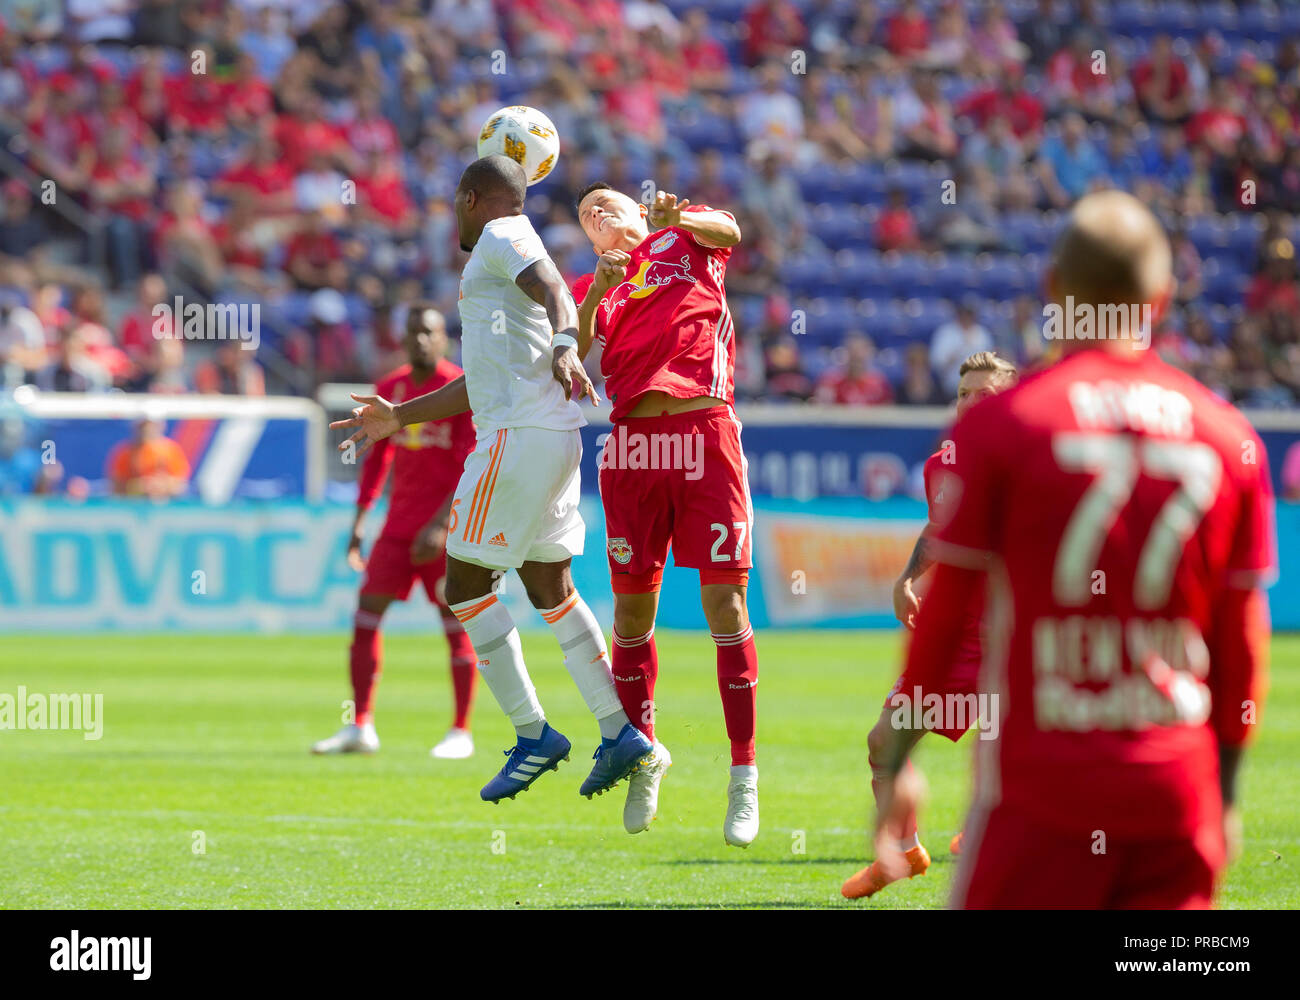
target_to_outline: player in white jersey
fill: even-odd
[[[340,449],[358,445],[360,452],[406,425],[440,419],[472,409],[478,437],[455,492],[448,525],[446,599],[474,643],[482,677],[517,730],[517,742],[501,771],[480,792],[485,801],[512,798],[569,755],[570,741],[549,726],[524,663],[518,632],[506,607],[497,600],[494,586],[507,570],[516,568],[531,601],[553,630],[563,650],[566,666],[599,724],[601,736],[593,770],[579,790],[584,795],[600,794],[634,771],[653,746],[628,720],[614,688],[603,631],[571,582],[570,558],[582,554],[585,530],[579,507],[582,414],[573,396],[597,398],[576,351],[577,309],[566,285],[523,211],[527,180],[521,166],[504,156],[489,156],[471,163],[460,178],[455,204],[460,245],[471,256],[462,273],[459,307],[462,321],[462,377],[433,392],[396,405],[378,396],[353,395],[362,405],[332,428],[361,427]]]

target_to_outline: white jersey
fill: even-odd
[[[524,269],[549,256],[526,215],[496,218],[486,224],[461,276],[459,308],[462,326],[462,365],[479,441],[503,428],[533,427],[569,431],[587,423],[576,402],[566,399],[562,388],[552,375],[552,330],[545,308],[528,297],[514,282]]]

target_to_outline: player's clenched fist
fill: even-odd
[[[594,283],[598,291],[603,295],[606,291],[623,283],[626,277],[627,268],[631,260],[630,254],[622,250],[614,249],[602,253],[599,258],[594,276]]]
[[[679,204],[676,195],[662,191],[657,191],[655,199],[649,209],[647,220],[651,227],[657,229],[672,227],[680,224],[682,211],[689,204],[689,200],[683,199]]]
[[[396,415],[396,406],[382,397],[371,395],[359,395],[354,393],[350,396],[362,405],[353,409],[351,418],[330,423],[330,429],[362,428],[337,447],[340,452],[346,452],[350,444],[355,446],[357,455],[364,454],[373,444],[390,436],[400,430],[401,425]]]

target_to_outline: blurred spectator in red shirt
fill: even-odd
[[[917,0],[905,0],[900,9],[885,22],[885,45],[893,55],[905,60],[921,56],[926,52],[930,43],[930,29],[928,21]]]
[[[1188,69],[1181,59],[1174,54],[1168,35],[1159,35],[1154,39],[1148,56],[1137,64],[1133,72],[1133,83],[1140,106],[1146,116],[1169,122],[1181,122],[1189,115],[1191,92]]]
[[[978,128],[984,129],[992,118],[1001,117],[1007,119],[1013,133],[1032,149],[1041,131],[1044,119],[1044,109],[1042,103],[1025,89],[1023,72],[1018,66],[1009,69],[1000,75],[997,85],[974,93],[959,104],[957,111],[958,116],[970,117]]]
[[[155,316],[154,307],[160,303],[169,305],[166,284],[162,276],[156,273],[148,273],[140,279],[137,289],[135,308],[123,317],[119,330],[118,341],[122,349],[134,363],[139,364],[150,354],[157,339],[170,338],[174,332],[170,311]]]
[[[413,235],[419,222],[413,203],[408,195],[396,156],[375,150],[366,157],[365,169],[357,178],[357,209],[362,220],[389,230],[398,235]]]
[[[215,295],[224,277],[224,263],[210,224],[204,216],[202,191],[198,181],[189,181],[173,185],[167,196],[168,211],[162,216],[153,234],[160,269],[171,285],[191,285],[207,295]]]
[[[898,188],[890,190],[887,207],[881,211],[875,227],[875,239],[877,247],[880,251],[897,250],[905,251],[919,249],[921,244],[916,222],[907,204],[906,192]]]
[[[284,267],[300,288],[307,290],[345,287],[346,275],[342,244],[330,230],[324,213],[304,213],[302,227],[290,240],[285,254]]]
[[[859,333],[852,333],[846,336],[843,346],[844,367],[842,371],[829,371],[819,380],[814,401],[824,404],[855,406],[883,405],[893,402],[894,394],[888,379],[874,367],[875,347],[868,337]]]
[[[1246,291],[1245,300],[1246,309],[1252,313],[1262,313],[1277,310],[1293,312],[1300,310],[1300,293],[1297,288],[1294,254],[1294,246],[1288,238],[1276,239],[1269,247],[1264,268],[1251,282]]]
[[[294,169],[283,159],[275,141],[264,134],[259,134],[254,139],[248,156],[221,175],[213,185],[214,193],[222,197],[233,197],[236,188],[247,188],[255,195],[259,212],[263,214],[282,214],[292,210],[294,202]]]
[[[681,53],[688,71],[690,87],[694,90],[709,92],[724,90],[730,79],[730,61],[725,48],[710,32],[707,11],[700,7],[694,7],[687,11],[682,23],[681,42]]]
[[[791,50],[804,45],[807,39],[807,30],[797,7],[788,0],[759,0],[745,12],[742,21],[744,36],[744,57],[748,65],[755,66],[769,58],[785,61],[789,59]]]
[[[1205,107],[1191,116],[1184,129],[1189,144],[1201,143],[1207,146],[1215,156],[1225,157],[1233,155],[1247,128],[1243,101],[1229,79],[1220,77],[1212,80],[1209,103]]]

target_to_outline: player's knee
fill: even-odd
[[[624,637],[631,637],[643,635],[653,627],[657,608],[658,593],[616,593],[614,597],[614,630]]]
[[[568,599],[575,590],[567,573],[563,573],[550,577],[530,574],[528,579],[524,580],[525,592],[531,604],[538,610],[548,610],[557,607]]]
[[[883,714],[868,734],[867,741],[870,766],[876,766],[879,762],[886,749],[888,734],[888,726]]]
[[[393,598],[389,595],[383,594],[361,594],[358,604],[358,610],[364,612],[375,615],[383,615]]]
[[[721,585],[702,586],[702,605],[705,616],[712,632],[721,635],[733,634],[742,630],[747,623],[744,593],[740,587]]]

